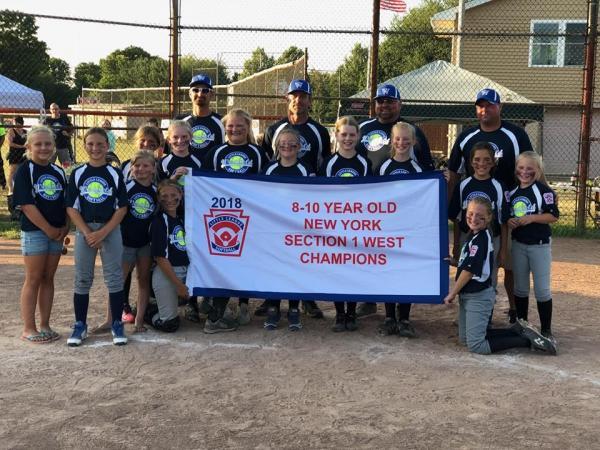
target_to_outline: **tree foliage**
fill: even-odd
[[[100,78],[97,84],[99,88],[120,88],[143,87],[166,87],[168,84],[168,62],[160,57],[151,55],[140,47],[131,46],[124,49],[115,50],[104,58],[100,60]]]
[[[82,87],[91,88],[97,87],[99,81],[101,77],[101,70],[99,65],[95,63],[91,62],[81,63],[76,66],[74,72],[74,81],[75,87],[78,93],[81,92]]]
[[[344,60],[343,64],[338,67],[337,72],[340,79],[340,90],[341,96],[349,96],[354,94],[366,87],[368,60],[368,48],[363,46],[358,42],[353,48],[348,56]]]
[[[243,66],[243,71],[239,74],[238,79],[242,79],[256,73],[274,66],[275,64],[275,59],[267,54],[263,47],[257,47],[252,53],[248,59],[244,61]]]
[[[439,38],[432,35],[430,20],[433,15],[457,4],[457,0],[425,0],[420,6],[411,9],[406,16],[394,18],[390,27],[390,31],[403,32],[419,32],[423,34],[389,34],[380,45],[379,54],[378,79],[382,81],[416,69],[435,60],[443,60],[450,61],[451,53],[451,41]]]
[[[275,60],[274,65],[278,65],[295,61],[303,57],[305,52],[299,48],[295,46],[290,46]]]

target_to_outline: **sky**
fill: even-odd
[[[368,31],[371,27],[372,0],[230,0],[218,2],[201,0],[180,0],[181,25],[265,27],[315,29],[346,29]],[[270,54],[276,55],[292,45],[302,48],[307,47],[309,54],[309,68],[320,70],[335,70],[357,41],[368,46],[369,35],[348,34],[245,32],[182,30],[180,53],[221,60],[230,67],[238,67],[256,47],[261,46]],[[38,38],[47,43],[50,55],[66,60],[72,69],[81,62],[97,62],[113,51],[132,45],[141,47],[152,54],[167,58],[169,53],[169,39],[168,30],[93,24],[37,18]],[[0,9],[16,9],[21,12],[162,25],[169,25],[170,0],[61,0],[50,2],[38,0],[0,0]],[[396,14],[389,11],[381,11],[381,28],[387,28]],[[419,5],[420,0],[405,0],[409,8]]]

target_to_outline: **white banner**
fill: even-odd
[[[440,303],[448,291],[448,264],[442,259],[448,255],[448,241],[445,182],[439,172],[397,176],[347,179],[314,177],[298,178],[267,176],[242,176],[194,171],[194,175],[186,177],[185,194],[185,220],[187,249],[191,261],[186,285],[197,295],[292,299],[378,301],[424,303]]]

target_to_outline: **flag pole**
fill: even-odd
[[[370,101],[370,116],[375,116],[374,104],[373,100],[376,94],[377,84],[378,49],[379,45],[380,10],[380,0],[373,0],[373,7],[372,30],[371,43],[369,55],[368,78],[368,82]]]

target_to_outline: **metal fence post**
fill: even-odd
[[[169,81],[170,94],[169,103],[169,113],[171,117],[175,117],[179,113],[178,90],[179,62],[179,0],[171,0],[170,36]]]

